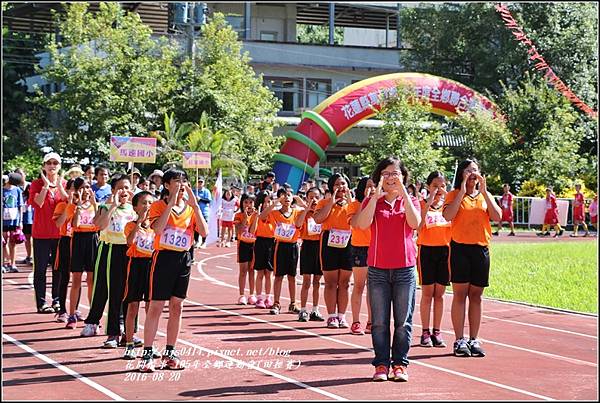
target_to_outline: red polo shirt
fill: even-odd
[[[60,234],[59,230],[52,219],[54,210],[56,206],[62,199],[57,187],[50,187],[46,195],[42,208],[35,201],[36,196],[41,192],[44,185],[44,180],[40,178],[35,180],[31,183],[29,201],[35,210],[32,228],[32,237],[36,239],[56,239],[60,238]],[[66,181],[62,180],[63,186],[66,187]]]
[[[416,265],[416,247],[413,238],[413,230],[406,221],[405,198],[398,198],[390,203],[383,197],[377,201],[371,229],[371,239],[368,251],[368,265],[374,267],[381,269],[396,269],[410,267]],[[411,196],[411,201],[415,207],[418,214],[420,214],[420,206],[417,198]],[[365,198],[362,205],[364,209],[371,198]]]

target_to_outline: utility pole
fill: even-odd
[[[192,64],[192,68],[196,67],[195,66],[195,41],[194,43],[195,35],[195,22],[194,18],[196,3],[191,1],[188,5],[187,26],[186,24],[187,32],[187,51],[190,58]]]

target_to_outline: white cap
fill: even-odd
[[[49,152],[51,153],[47,153],[43,158],[43,163],[45,163],[51,159],[54,159],[61,163],[61,158],[58,153],[53,152]]]
[[[161,176],[159,177],[163,177],[164,173],[160,170],[157,169],[152,172],[152,174],[148,177],[151,178],[156,175]]]

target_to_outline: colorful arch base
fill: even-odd
[[[432,105],[431,112],[442,116],[456,116],[459,111],[472,111],[478,109],[484,110],[496,116],[498,108],[487,98],[459,82],[427,74],[415,73],[396,73],[369,78],[353,84],[334,94],[321,103],[312,111],[305,111],[296,129],[286,134],[287,139],[280,151],[275,157],[274,170],[278,184],[289,183],[296,192],[302,183],[314,174],[314,167],[318,161],[324,159],[326,150],[329,145],[335,146],[340,136],[364,119],[371,117],[380,109],[382,100],[396,95],[399,87],[411,87],[416,96],[426,98]]]

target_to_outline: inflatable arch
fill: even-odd
[[[361,121],[375,115],[380,108],[380,100],[396,95],[398,86],[412,88],[416,96],[427,98],[432,106],[431,112],[442,116],[456,116],[458,112],[479,109],[485,110],[496,116],[497,107],[487,98],[459,82],[427,74],[415,73],[397,73],[373,77],[353,84],[337,92],[325,100],[311,111],[302,112],[301,120],[295,130],[288,131],[285,135],[287,139],[280,151],[274,156],[275,162],[274,169],[277,183],[289,183],[296,192],[301,184],[314,174],[314,168],[317,162],[325,159],[325,151],[329,145],[335,146],[343,134]]]

